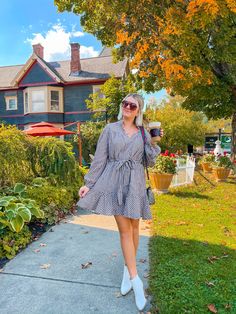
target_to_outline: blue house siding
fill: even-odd
[[[92,86],[90,85],[86,85],[78,86],[75,85],[71,86],[65,86],[64,89],[64,111],[67,112],[82,111],[87,110],[87,106],[86,105],[85,100],[89,98],[89,93],[90,95],[93,91]]]
[[[28,73],[24,76],[20,83],[20,85],[24,85],[24,86],[28,84],[45,83],[56,82],[38,63],[35,63],[31,68]]]
[[[41,113],[34,114],[30,114],[30,113],[24,116],[24,124],[33,123],[41,122],[42,121],[56,123],[63,123],[64,121],[64,113],[52,113],[46,114],[45,113],[39,114]]]
[[[0,116],[11,115],[20,114],[24,114],[23,95],[23,91],[21,90],[17,90],[19,91],[10,91],[12,92],[4,91],[0,91]],[[7,110],[6,107],[7,106],[5,98],[7,96],[17,96],[17,110]]]
[[[64,112],[67,113],[64,117],[64,122],[84,121],[91,120],[91,116],[92,114],[88,110],[86,105],[85,100],[89,98],[89,95],[94,92],[93,91],[92,85],[83,85],[79,86],[73,85],[75,86],[65,86],[64,89]],[[70,115],[70,112],[78,112],[81,111],[88,111],[87,113],[71,113]]]

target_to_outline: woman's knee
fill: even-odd
[[[130,219],[130,218],[122,216],[118,216],[116,215],[115,217],[119,231],[119,232],[122,238],[123,237],[128,238],[132,236],[132,225]]]

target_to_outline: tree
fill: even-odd
[[[202,111],[210,118],[232,118],[232,155],[235,159],[236,149],[236,41],[236,0],[181,0],[167,1],[143,0],[116,1],[94,0],[54,0],[60,12],[67,10],[81,15],[81,24],[87,32],[94,34],[105,45],[111,47],[116,46],[116,61],[126,56],[130,59],[130,68],[136,68],[136,85],[148,91],[155,91],[165,88],[173,94],[178,94],[186,98],[182,106],[191,110]]]
[[[145,118],[150,121],[161,121],[161,126],[165,131],[165,135],[161,142],[161,146],[162,150],[168,149],[172,152],[175,152],[180,149],[186,152],[188,144],[192,144],[196,147],[204,144],[205,134],[207,130],[207,126],[204,122],[204,116],[202,113],[190,111],[185,109],[181,107],[180,97],[177,96],[168,100],[164,100],[158,108],[154,109],[149,108],[145,113]]]
[[[110,122],[117,121],[117,116],[119,112],[119,106],[123,98],[129,93],[136,92],[136,89],[132,83],[130,76],[125,79],[121,80],[116,78],[113,76],[105,82],[101,87],[100,92],[105,96],[104,98],[100,97],[99,93],[90,94],[90,98],[86,102],[88,108],[93,111],[98,111],[92,116],[99,119],[103,116],[106,111],[107,117]]]

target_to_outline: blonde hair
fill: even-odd
[[[122,102],[127,99],[127,98],[131,96],[132,97],[138,102],[139,108],[139,115],[136,117],[135,117],[134,121],[137,127],[138,126],[142,126],[143,124],[143,114],[144,104],[144,100],[142,96],[136,93],[131,93],[127,95],[126,95],[124,99],[122,101],[120,105],[119,112],[117,119],[120,120],[122,119]]]

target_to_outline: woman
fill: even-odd
[[[122,251],[125,259],[122,283],[121,284],[121,294],[125,295],[133,288],[135,295],[135,300],[137,308],[142,311],[146,304],[146,299],[144,294],[143,283],[137,273],[136,262],[136,256],[139,240],[139,219],[151,219],[152,216],[146,193],[146,189],[145,170],[143,164],[143,159],[144,145],[141,131],[138,127],[142,125],[144,101],[140,95],[136,94],[128,94],[121,103],[118,117],[118,121],[107,124],[103,130],[98,140],[95,154],[89,170],[84,177],[85,185],[80,188],[79,193],[80,199],[77,204],[79,207],[91,210],[98,214],[109,215],[114,215],[119,231]],[[147,140],[145,144],[145,148],[148,166],[154,166],[157,155],[161,152],[160,146],[156,145],[148,131],[144,129]],[[163,136],[163,130],[161,130],[161,136]]]

